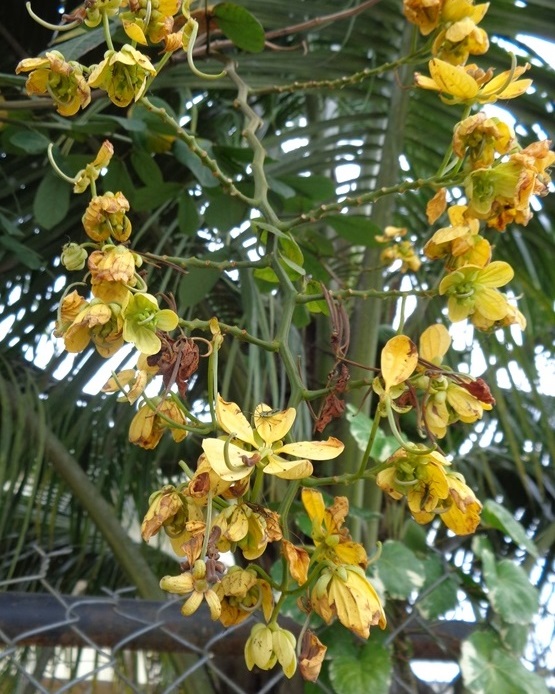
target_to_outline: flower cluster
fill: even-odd
[[[221,552],[240,552],[244,560],[251,563],[265,552],[269,543],[282,542],[282,549],[291,577],[310,597],[308,607],[329,622],[336,616],[346,627],[367,638],[371,624],[385,625],[385,617],[378,597],[364,573],[368,562],[364,548],[351,540],[343,524],[348,510],[346,499],[338,499],[330,509],[325,509],[321,493],[303,489],[303,502],[313,524],[313,549],[294,546],[283,538],[282,520],[277,512],[257,503],[257,491],[266,474],[288,480],[306,478],[312,474],[312,462],[336,458],[343,450],[343,444],[333,437],[323,441],[284,442],[294,424],[297,411],[293,408],[275,411],[262,403],[255,409],[252,426],[237,405],[218,396],[216,407],[217,424],[224,433],[220,438],[205,438],[196,470],[187,482],[177,488],[169,484],[151,496],[149,509],[142,524],[142,536],[147,541],[161,530],[167,535],[174,550],[182,559],[180,575],[163,577],[160,585],[164,590],[185,596],[182,613],[189,616],[205,601],[212,617],[226,626],[237,625],[258,610],[265,622],[255,624],[245,646],[246,667],[269,669],[279,662],[288,678],[297,670],[296,640],[293,634],[279,626],[272,579],[256,565],[227,567],[220,559]],[[299,662],[300,670],[309,678],[316,678],[325,650],[314,635]]]
[[[429,523],[438,513],[450,531],[461,535],[473,533],[479,521],[481,505],[461,475],[450,470],[450,463],[439,451],[405,442],[397,428],[397,417],[411,411],[416,411],[418,425],[424,435],[433,441],[444,438],[449,426],[457,422],[472,423],[482,418],[484,411],[491,410],[495,402],[485,381],[452,371],[442,361],[450,346],[451,339],[445,325],[435,324],[427,328],[421,335],[418,349],[408,337],[399,335],[389,340],[381,352],[381,374],[373,382],[374,391],[379,395],[378,416],[387,417],[392,431],[400,443],[400,448],[386,461],[385,466],[377,475],[376,483],[394,499],[407,498],[410,511],[417,523]]]
[[[546,194],[550,180],[548,169],[555,161],[555,153],[550,151],[547,139],[522,148],[509,125],[481,110],[471,116],[472,107],[521,96],[533,81],[521,78],[530,65],[516,66],[496,76],[492,68],[484,70],[473,64],[467,64],[470,55],[482,55],[487,51],[489,43],[486,32],[478,26],[488,9],[489,3],[474,5],[473,0],[404,0],[404,14],[424,35],[433,34],[432,58],[429,64],[430,76],[416,73],[416,84],[421,88],[436,91],[446,104],[461,104],[467,107],[465,117],[455,126],[452,144],[455,170],[462,171],[466,204],[455,204],[448,208],[449,225],[436,231],[423,250],[429,259],[444,259],[448,273],[440,283],[439,293],[448,297],[448,316],[453,323],[468,318],[479,330],[490,330],[514,324],[525,328],[524,317],[499,290],[513,278],[513,270],[507,262],[491,261],[492,244],[480,234],[480,224],[503,232],[512,221],[525,226],[531,217],[530,201],[533,196]],[[446,209],[446,190],[440,190],[428,207],[428,219],[433,224]]]
[[[62,31],[82,23],[91,28],[104,23],[106,36],[109,47],[100,63],[92,65],[84,65],[74,61],[66,61],[62,53],[56,50],[46,52],[43,57],[22,59],[16,68],[16,73],[30,73],[25,86],[29,95],[42,95],[51,97],[60,115],[71,116],[89,105],[91,98],[91,89],[102,89],[116,106],[126,107],[142,97],[150,80],[157,75],[157,70],[147,55],[136,49],[134,45],[149,46],[163,44],[162,52],[167,56],[178,50],[187,50],[190,41],[192,20],[189,8],[191,1],[170,0],[89,0],[72,13],[64,15],[64,19],[71,23],[58,27]],[[113,48],[107,21],[119,16],[125,33],[132,43],[124,44],[118,51]]]

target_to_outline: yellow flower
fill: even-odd
[[[88,27],[93,28],[97,26],[101,23],[103,15],[110,17],[117,15],[121,4],[121,0],[87,0],[83,6],[84,13],[83,20]]]
[[[424,247],[424,252],[427,257],[433,260],[443,258],[447,259],[446,265],[447,269],[454,269],[463,265],[475,265],[483,267],[489,263],[491,258],[491,244],[479,234],[480,222],[475,218],[467,216],[467,206],[461,205],[453,205],[448,210],[450,226],[438,229]]]
[[[315,553],[319,561],[331,561],[338,564],[358,565],[363,568],[367,568],[368,560],[364,547],[358,543],[352,541],[347,528],[343,526],[349,510],[349,503],[347,497],[335,497],[333,505],[329,509],[325,507],[322,494],[317,490],[310,488],[302,488],[301,499],[312,525],[311,536],[317,549]]]
[[[175,525],[175,520],[177,516],[182,516],[186,503],[176,488],[172,485],[167,485],[150,496],[149,501],[149,508],[145,516],[141,525],[141,536],[146,543],[155,535],[159,532],[162,527],[166,525],[171,526]]]
[[[464,8],[458,1],[458,8],[453,12],[455,3],[447,1],[442,13],[442,20],[449,19],[434,41],[432,48],[432,55],[454,65],[464,65],[468,59],[469,55],[480,55],[486,53],[489,47],[489,41],[487,33],[482,29],[477,27],[489,7],[489,3],[474,6],[468,2]]]
[[[135,255],[124,246],[107,245],[101,250],[93,251],[88,259],[88,267],[91,274],[91,290],[94,296],[108,302],[114,302],[124,305],[130,293],[128,289],[136,284],[135,269]]]
[[[73,192],[78,193],[82,193],[88,188],[92,181],[96,181],[102,170],[108,166],[114,152],[113,145],[107,140],[105,140],[98,152],[93,162],[89,163],[86,167],[78,172],[75,177],[75,182]]]
[[[127,43],[120,51],[108,50],[102,62],[93,68],[88,80],[89,86],[100,88],[107,92],[109,98],[116,106],[123,107],[127,106],[133,101],[137,101],[143,95],[146,88],[148,78],[156,74],[156,70],[148,58]]]
[[[109,393],[118,392],[123,394],[118,397],[118,402],[128,402],[133,405],[143,392],[148,384],[158,372],[158,366],[153,367],[148,365],[147,358],[145,354],[139,354],[136,369],[125,369],[117,373],[115,377],[111,377],[102,388],[102,392]]]
[[[284,444],[283,439],[292,427],[296,416],[296,411],[293,407],[283,411],[273,411],[269,406],[262,404],[256,407],[254,415],[254,430],[236,403],[226,402],[218,395],[216,410],[218,424],[230,436],[224,439],[206,438],[202,445],[205,454],[214,471],[223,479],[229,481],[237,481],[250,476],[257,467],[266,473],[285,479],[299,479],[310,476],[313,470],[310,460],[327,460],[335,458],[343,451],[344,445],[332,436],[325,441],[303,442]],[[292,460],[286,459],[283,455],[300,456]],[[242,448],[231,440],[244,443],[247,448]]]
[[[495,321],[502,320],[509,312],[510,308],[506,297],[496,289],[505,285],[513,278],[514,272],[511,266],[503,261],[495,261],[482,268],[475,265],[462,266],[442,279],[439,288],[440,295],[448,294],[448,313],[451,321],[456,322],[463,320],[478,311],[480,315],[489,320]]]
[[[453,151],[461,159],[467,156],[472,169],[489,167],[493,163],[496,154],[506,154],[517,144],[511,127],[496,117],[489,117],[482,111],[461,121],[455,126],[453,140]]]
[[[419,357],[423,364],[425,377],[417,382],[417,387],[424,388],[426,392],[422,414],[424,428],[439,438],[444,438],[447,426],[459,420],[466,423],[471,423],[482,418],[484,410],[491,410],[494,402],[488,387],[481,379],[475,380],[469,377],[451,373],[447,367],[442,366],[442,360],[450,347],[451,339],[445,325],[435,324],[427,328],[421,335],[419,347]],[[439,368],[434,370],[433,365]]]
[[[66,62],[63,55],[59,52],[54,50],[45,53],[44,57],[25,59],[16,66],[16,73],[25,72],[30,72],[26,85],[28,95],[34,94],[49,95],[55,102],[57,112],[64,116],[73,116],[80,108],[84,108],[90,103],[91,97],[90,88],[83,74],[81,65],[75,61]]]
[[[290,679],[294,674],[297,666],[297,660],[295,651],[296,645],[295,637],[291,632],[280,627],[274,622],[267,625],[258,623],[253,626],[249,637],[245,645],[245,659],[248,670],[252,670],[255,665],[264,670],[272,669],[278,662],[282,666],[284,674]]]
[[[278,514],[268,509],[260,507],[254,507],[244,502],[231,505],[219,513],[213,521],[213,525],[221,528],[221,536],[217,543],[218,550],[228,552],[235,543],[241,550],[245,559],[251,561],[262,555],[269,542],[280,540],[282,536]]]
[[[311,605],[328,625],[335,616],[348,629],[362,638],[367,639],[370,634],[370,627],[376,625],[383,629],[386,625],[386,619],[382,604],[376,592],[363,571],[359,566],[349,566],[341,565],[324,569],[311,592]]]
[[[130,6],[130,11],[120,14],[124,30],[130,39],[142,45],[147,45],[148,41],[155,43],[162,41],[173,29],[173,15],[179,10],[180,0],[150,0],[150,7],[147,7],[147,0],[123,0],[122,6]]]
[[[130,425],[129,432],[129,441],[145,449],[151,450],[157,446],[166,430],[170,429],[172,437],[176,443],[181,442],[187,435],[187,431],[178,427],[187,423],[182,411],[170,397],[164,400],[153,398],[154,409],[146,403],[139,408]]]
[[[71,326],[79,314],[89,303],[74,289],[73,291],[65,295],[63,298],[60,306],[58,318],[54,332],[55,337],[62,337],[70,326]]]
[[[160,338],[156,334],[156,330],[171,331],[177,327],[179,319],[175,312],[170,309],[160,309],[155,297],[147,293],[136,293],[130,299],[124,308],[123,315],[124,322],[123,335],[125,341],[133,343],[143,354],[150,355],[158,353],[161,348]]]
[[[71,353],[77,353],[83,351],[88,345],[92,341],[100,355],[107,358],[119,350],[123,343],[123,321],[121,315],[121,306],[116,303],[107,303],[95,298],[90,302],[86,302],[81,310],[72,323],[65,331],[63,335],[66,350]]]
[[[417,86],[439,92],[441,100],[448,104],[458,104],[493,103],[500,99],[511,99],[520,96],[530,87],[532,80],[528,79],[517,79],[529,68],[529,64],[501,73],[495,78],[491,69],[485,72],[473,64],[465,66],[455,66],[438,58],[434,58],[429,63],[430,77],[416,73],[415,77]]]
[[[403,12],[408,21],[416,25],[424,36],[428,35],[438,26],[441,10],[444,0],[403,0]]]
[[[441,512],[440,517],[444,524],[453,532],[458,535],[466,535],[474,533],[480,521],[480,514],[482,506],[472,491],[465,482],[464,478],[460,473],[448,472],[447,477],[449,488],[449,496],[448,503],[445,503],[445,509]]]
[[[231,566],[218,583],[214,584],[214,590],[220,601],[221,607],[220,621],[224,627],[240,624],[250,616],[257,608],[261,608],[267,621],[271,618],[274,602],[271,586],[267,581],[258,577],[254,570],[244,569],[238,566]]]
[[[210,610],[211,618],[215,620],[219,619],[221,612],[221,606],[219,598],[213,588],[213,584],[207,577],[207,569],[205,561],[199,559],[194,563],[193,570],[184,572],[178,576],[166,576],[161,579],[160,586],[163,590],[174,594],[185,595],[189,596],[183,605],[181,611],[184,616],[189,616],[197,610],[203,600],[205,600]]]
[[[129,210],[129,203],[121,192],[113,193],[109,192],[101,196],[96,196],[92,198],[82,218],[82,222],[86,233],[94,241],[100,243],[107,241],[111,237],[121,244],[129,239],[131,232],[131,223],[126,214]]]
[[[383,250],[380,256],[381,262],[388,266],[398,260],[402,261],[400,272],[404,273],[408,271],[416,272],[420,269],[421,261],[418,257],[417,253],[411,241],[403,241]]]
[[[420,524],[427,524],[438,515],[448,528],[460,535],[473,533],[478,524],[481,505],[460,474],[449,470],[450,463],[437,451],[420,455],[410,453],[400,448],[389,459],[390,466],[378,473],[376,480],[377,485],[390,496],[397,500],[405,496],[413,518]]]

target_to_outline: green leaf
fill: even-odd
[[[160,169],[154,158],[149,153],[142,149],[133,148],[131,155],[131,161],[134,169],[141,181],[146,185],[159,184],[163,182],[163,177]]]
[[[383,545],[381,554],[376,565],[377,573],[390,597],[396,599],[407,599],[413,591],[421,588],[425,580],[425,572],[423,562],[418,559],[413,552],[401,542],[388,539]]]
[[[280,179],[288,186],[310,200],[315,202],[329,200],[335,196],[335,185],[332,179],[326,176],[318,175],[302,176],[285,176]]]
[[[501,626],[496,627],[504,646],[512,653],[518,657],[522,656],[530,634],[530,629],[528,624],[510,624],[502,623]]]
[[[359,651],[337,656],[331,660],[329,674],[336,694],[388,694],[390,688],[392,676],[392,665],[390,652],[380,643],[371,638]]]
[[[29,130],[20,130],[12,131],[9,137],[9,141],[12,145],[29,154],[39,154],[46,151],[50,142],[49,138],[37,132]]]
[[[462,643],[462,653],[460,665],[464,683],[468,691],[475,694],[548,694],[548,688],[540,677],[526,669],[519,660],[504,649],[498,637],[492,632],[474,634]]]
[[[351,243],[361,246],[376,246],[380,245],[375,241],[375,235],[380,233],[379,227],[371,221],[368,217],[353,215],[339,214],[326,217],[326,221],[336,232],[340,236]]]
[[[488,525],[501,531],[507,535],[519,546],[524,549],[534,557],[538,557],[538,549],[532,540],[527,536],[524,528],[514,517],[508,510],[490,498],[484,504],[481,516],[481,521],[483,525]]]
[[[137,211],[150,211],[155,208],[170,200],[175,199],[183,192],[183,187],[180,183],[171,182],[163,183],[153,184],[136,190],[133,200],[133,208]]]
[[[373,422],[366,414],[360,411],[350,403],[347,407],[347,419],[351,434],[355,440],[361,452],[365,452],[369,439]],[[379,462],[383,462],[389,457],[400,447],[395,437],[388,436],[380,429],[378,428],[371,451],[371,457]]]
[[[200,226],[200,219],[196,205],[192,197],[189,193],[185,192],[179,199],[178,206],[178,223],[180,231],[187,236],[195,236]]]
[[[12,236],[0,235],[0,245],[17,257],[17,258],[24,266],[35,270],[41,267],[43,263],[41,256],[36,253],[33,249],[28,247],[16,239]]]
[[[194,306],[207,297],[214,286],[219,279],[222,273],[220,270],[213,268],[203,268],[191,267],[180,281],[178,293],[180,309],[187,308]],[[227,257],[225,248],[210,254],[206,259],[214,261],[224,260]]]
[[[222,32],[239,48],[246,51],[255,53],[260,52],[264,49],[265,41],[265,33],[263,28],[259,21],[245,8],[231,3],[221,3],[214,6],[212,9],[213,16],[217,19],[217,23]]]
[[[71,189],[70,185],[58,177],[50,168],[45,174],[38,187],[33,204],[33,212],[37,223],[46,229],[50,230],[65,218],[69,210]]]
[[[482,554],[484,580],[488,590],[488,598],[494,610],[509,624],[530,624],[538,608],[538,593],[535,587],[530,583],[527,575],[522,567],[507,559],[496,562],[493,554],[486,549]]]
[[[458,600],[457,595],[458,587],[458,583],[452,574],[446,575],[446,570],[443,562],[437,555],[431,555],[424,560],[425,580],[421,590],[423,592],[436,583],[436,587],[421,600],[417,600],[417,609],[426,619],[433,620],[443,615],[448,611],[456,607]]]
[[[209,203],[204,215],[205,224],[210,228],[215,229],[223,233],[227,232],[241,224],[247,216],[248,212],[248,208],[245,203],[234,197],[225,194],[218,189],[215,189],[214,194],[208,193]]]
[[[106,174],[102,179],[102,186],[104,191],[122,192],[130,202],[132,207],[134,207],[136,192],[137,192],[125,163],[119,159],[112,159],[109,166]]]

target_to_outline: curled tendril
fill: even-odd
[[[48,22],[39,17],[32,9],[31,2],[26,2],[26,8],[28,13],[32,18],[36,22],[43,27],[57,32],[60,31],[66,31],[79,27],[81,23],[78,19],[72,22],[64,25],[56,25]]]
[[[233,438],[235,438],[236,434],[230,434],[226,439],[224,443],[223,454],[226,467],[232,472],[234,472],[240,469],[240,466],[235,466],[231,461],[229,455],[229,446]]]
[[[55,160],[53,154],[53,143],[49,143],[47,150],[48,159],[55,172],[64,180],[69,183],[73,185],[76,183],[77,179],[76,177],[71,177],[66,174],[60,169]]]
[[[398,429],[391,404],[391,399],[388,394],[384,399],[387,414],[387,418],[393,435],[404,450],[413,455],[427,455],[436,450],[437,446],[435,445],[429,448],[420,448],[412,444],[405,441],[402,437]]]
[[[189,42],[187,48],[187,58],[188,64],[192,72],[198,77],[202,79],[215,80],[219,79],[225,76],[227,73],[225,69],[221,72],[217,74],[211,74],[202,72],[195,66],[193,56],[194,45],[198,34],[198,23],[192,17],[189,21],[192,27]]]

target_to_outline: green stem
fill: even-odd
[[[109,18],[107,12],[102,12],[102,22],[105,40],[109,50],[114,51],[114,47],[111,36]]]

